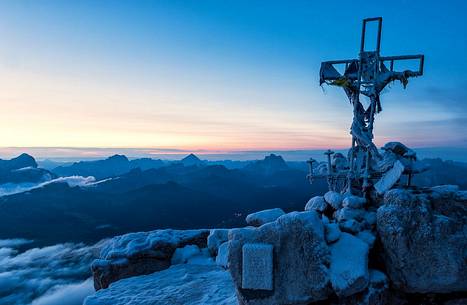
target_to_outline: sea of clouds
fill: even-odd
[[[105,243],[105,240],[91,246],[70,243],[53,245],[41,248],[32,248],[25,251],[17,250],[33,241],[21,239],[0,240],[0,305],[81,305],[85,297],[94,292],[90,268],[91,261],[98,257],[100,250]]]
[[[28,183],[30,182],[22,183],[6,183],[0,185],[0,197],[2,196],[11,195],[28,191],[44,187],[51,184],[56,183],[65,183],[72,187],[80,186],[81,187],[87,187],[92,186],[110,179],[98,181],[92,176],[85,177],[81,176],[69,176],[67,177],[61,177],[42,182],[36,183]]]

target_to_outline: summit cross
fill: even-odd
[[[352,137],[352,147],[348,157],[350,166],[347,184],[348,192],[352,193],[352,185],[359,184],[358,179],[363,178],[361,187],[364,191],[370,187],[371,169],[371,162],[377,162],[380,157],[378,150],[373,142],[373,130],[375,114],[382,111],[380,96],[381,91],[391,82],[398,80],[406,87],[409,78],[423,75],[424,55],[380,56],[382,25],[382,17],[363,19],[362,33],[359,57],[355,59],[327,61],[321,63],[320,76],[320,85],[325,84],[342,87],[353,106],[353,120],[350,130]],[[372,50],[367,50],[365,44],[367,25],[372,22],[377,24],[376,47]],[[408,70],[397,71],[395,66],[403,61],[417,61],[417,70]],[[362,102],[362,96],[369,100],[369,104],[366,108]]]

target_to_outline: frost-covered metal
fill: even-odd
[[[330,151],[326,152],[328,160],[328,168],[326,175],[331,190],[352,192],[354,188],[365,192],[372,187],[374,181],[381,178],[392,166],[395,161],[395,156],[390,156],[389,160],[379,152],[373,141],[373,134],[375,115],[382,111],[380,96],[383,89],[391,82],[400,81],[405,88],[408,83],[409,78],[423,75],[424,55],[382,56],[380,53],[382,26],[382,17],[363,19],[362,33],[359,58],[355,59],[327,61],[322,62],[320,72],[320,85],[324,84],[341,87],[345,92],[350,102],[353,106],[353,119],[350,130],[352,137],[352,143],[346,161],[342,154],[334,154]],[[376,45],[374,49],[368,51],[365,41],[368,23],[377,23],[377,30]],[[406,61],[411,61],[416,64],[417,68],[398,71],[396,66]],[[313,169],[313,160],[309,160],[311,171],[308,178],[312,179],[316,174]],[[412,150],[404,157],[411,161],[415,158]],[[406,172],[412,175],[408,166]],[[331,154],[334,163],[331,167]]]

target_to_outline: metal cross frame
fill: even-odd
[[[352,148],[348,154],[349,168],[347,179],[347,191],[352,194],[352,185],[361,178],[364,178],[361,187],[365,193],[371,186],[371,179],[373,174],[371,168],[372,162],[376,162],[380,157],[378,150],[373,142],[373,130],[375,114],[381,112],[380,93],[389,83],[398,80],[406,87],[409,78],[423,75],[424,63],[424,55],[384,56],[380,55],[382,24],[382,17],[363,19],[362,33],[360,51],[358,59],[338,60],[322,62],[320,72],[320,85],[325,84],[342,87],[353,106],[353,120],[350,132],[352,136]],[[376,48],[371,51],[365,51],[365,40],[367,25],[371,22],[378,22]],[[418,69],[410,70],[396,71],[395,63],[409,60],[418,60]],[[361,95],[368,97],[370,102],[366,109],[361,102]],[[344,73],[340,73],[338,68],[343,66]],[[333,175],[330,169],[328,175]]]

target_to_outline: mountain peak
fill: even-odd
[[[246,169],[254,171],[257,171],[266,174],[271,174],[271,173],[288,169],[288,167],[286,163],[282,157],[279,155],[271,154],[267,156],[262,160],[259,160],[247,166]]]
[[[23,153],[17,157],[13,158],[9,160],[1,160],[0,158],[0,168],[7,170],[11,170],[29,167],[37,168],[37,164],[35,160],[31,155],[24,153]]]
[[[204,164],[204,162],[198,158],[195,154],[191,153],[188,156],[184,157],[181,161],[182,164],[186,166],[200,165]]]
[[[112,161],[120,161],[127,162],[129,161],[127,157],[124,155],[114,154],[116,155],[113,155],[107,158],[107,160]]]

